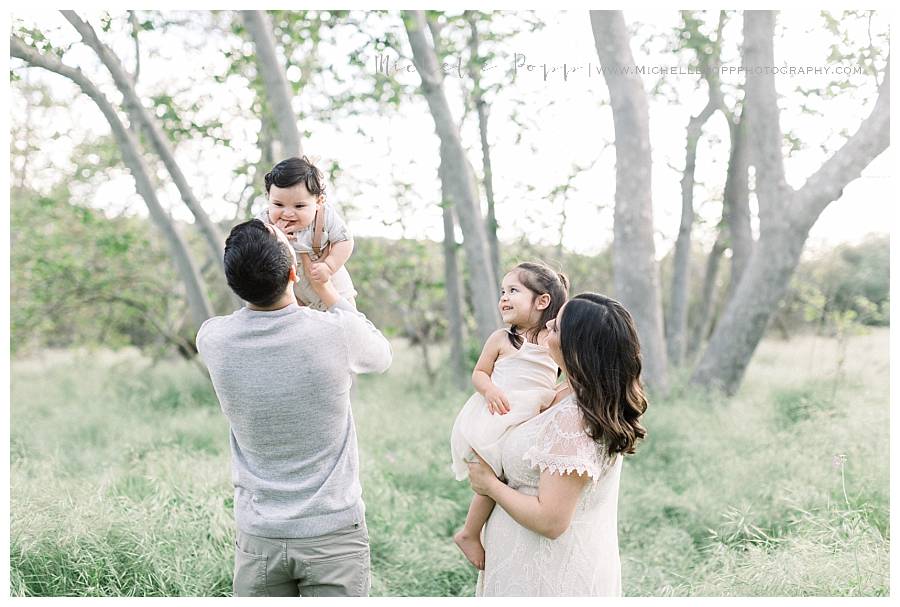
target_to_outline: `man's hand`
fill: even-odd
[[[321,262],[311,263],[310,274],[309,276],[312,283],[316,283],[323,284],[332,278],[333,273],[330,267],[325,263]]]

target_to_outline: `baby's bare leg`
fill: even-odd
[[[463,552],[467,559],[479,570],[484,570],[485,554],[480,535],[482,530],[496,503],[487,496],[476,494],[473,498],[468,511],[464,527],[454,535],[454,541]]]

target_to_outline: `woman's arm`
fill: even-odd
[[[562,475],[545,471],[541,473],[537,496],[526,495],[509,487],[498,479],[487,464],[479,457],[477,462],[469,463],[469,477],[473,490],[480,494],[490,497],[508,513],[519,524],[550,539],[556,539],[566,531],[570,524],[581,493],[588,480],[588,476],[571,473]]]

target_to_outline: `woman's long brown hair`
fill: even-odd
[[[561,348],[567,376],[579,406],[586,418],[588,434],[596,441],[607,445],[610,457],[620,453],[634,453],[637,441],[646,437],[646,430],[640,423],[640,417],[646,411],[648,404],[640,378],[642,366],[639,338],[630,313],[616,300],[594,293],[585,293],[572,298],[565,306],[559,327]]]

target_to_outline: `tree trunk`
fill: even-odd
[[[109,47],[102,43],[91,26],[85,22],[73,11],[60,11],[79,33],[86,44],[93,49],[112,75],[117,87],[124,97],[124,105],[130,120],[134,126],[141,125],[149,136],[150,141],[162,160],[177,187],[184,202],[193,215],[208,246],[213,259],[217,262],[221,275],[224,280],[224,265],[223,252],[225,236],[214,222],[213,223],[194,194],[187,180],[176,161],[170,143],[155,119],[144,106],[134,87],[133,81],[118,58]],[[233,303],[240,305],[240,299],[232,297]]]
[[[456,243],[455,227],[457,223],[451,201],[447,193],[451,188],[442,159],[439,168],[442,198],[441,204],[444,235],[442,244],[444,261],[444,272],[448,330],[450,337],[450,354],[451,378],[453,385],[462,391],[470,387],[470,374],[466,359],[466,328],[463,311],[465,304],[461,277],[458,261],[458,247]],[[427,24],[431,33],[436,57],[444,60],[443,46],[440,40],[440,28],[434,18],[428,16]]]
[[[149,173],[143,161],[139,144],[132,134],[122,123],[113,107],[98,88],[78,69],[65,65],[54,56],[42,55],[14,36],[10,37],[11,55],[24,60],[31,65],[43,68],[68,78],[96,103],[108,122],[122,154],[123,160],[135,179],[136,189],[146,203],[152,220],[162,232],[185,287],[187,300],[195,333],[205,320],[214,314],[200,276],[185,242],[177,230],[175,224],[159,203]]]
[[[745,276],[741,281],[735,293],[730,299],[705,351],[692,376],[692,382],[703,385],[722,389],[729,394],[736,392],[750,359],[765,331],[769,318],[786,292],[794,269],[799,260],[806,235],[783,230],[772,229],[762,234],[756,246],[756,250],[744,272]]]
[[[728,299],[732,298],[752,254],[754,243],[751,227],[749,199],[749,157],[748,117],[745,104],[740,117],[732,115],[729,121],[731,143],[729,161],[724,192],[724,205],[728,226],[730,245],[732,251],[730,284],[728,291]]]
[[[710,41],[711,49],[694,47],[698,64],[701,68],[708,88],[708,101],[700,114],[691,118],[687,127],[685,168],[681,179],[682,215],[674,253],[672,281],[666,323],[666,340],[669,363],[676,367],[682,365],[687,350],[688,334],[688,313],[691,270],[690,266],[692,231],[694,219],[693,202],[697,148],[703,126],[717,110],[725,111],[724,103],[718,71],[720,65],[722,34],[727,17],[725,11],[720,11],[716,37],[715,41]],[[699,21],[694,19],[691,11],[682,11],[685,23],[690,32],[702,35],[699,30]]]
[[[451,349],[450,353],[451,373],[454,386],[462,390],[468,387],[468,371],[465,358],[465,322],[463,316],[463,307],[462,288],[457,257],[457,246],[455,238],[455,224],[451,204],[445,197],[442,203],[442,209],[444,236],[443,244],[444,264],[444,273],[448,326]],[[444,178],[442,174],[442,183]]]
[[[466,337],[466,327],[464,319],[465,301],[461,276],[459,269],[455,230],[456,222],[451,202],[447,193],[451,189],[442,159],[438,169],[441,182],[441,202],[444,236],[442,244],[443,252],[446,304],[448,324],[448,332],[450,336],[450,359],[452,384],[460,390],[464,390],[469,387],[469,371],[465,355]],[[428,15],[425,19],[431,33],[435,55],[440,61],[444,61],[444,51],[440,36],[443,26],[439,25],[433,15]]]
[[[687,130],[685,169],[681,179],[682,211],[679,233],[675,245],[670,301],[666,325],[666,340],[668,357],[670,364],[677,366],[681,364],[686,350],[688,298],[690,281],[690,268],[691,234],[694,220],[693,201],[693,191],[697,148],[703,126],[716,110],[716,104],[711,92],[710,99],[699,115],[690,118]]]
[[[722,255],[726,249],[732,248],[730,284],[722,299],[727,303],[734,295],[736,287],[753,251],[754,243],[751,230],[750,220],[748,170],[748,139],[746,124],[740,124],[746,113],[737,118],[735,113],[729,112],[722,101],[720,108],[729,123],[730,137],[729,161],[723,198],[723,215],[719,233],[708,259],[699,313],[693,327],[688,352],[692,358],[712,331],[718,314],[722,306],[715,293],[715,284]]]
[[[688,349],[688,356],[693,359],[712,329],[716,312],[716,283],[721,260],[724,252],[727,248],[726,242],[726,226],[722,225],[707,260],[698,310],[693,324],[691,340]]]
[[[257,65],[266,87],[266,95],[272,109],[277,127],[278,136],[283,146],[280,154],[285,158],[303,154],[300,132],[297,126],[297,118],[291,103],[293,96],[291,87],[286,77],[285,68],[278,59],[271,20],[265,11],[241,11],[244,24],[255,44]]]
[[[421,79],[421,89],[430,110],[440,142],[440,154],[442,169],[446,179],[446,199],[451,202],[463,232],[465,256],[470,275],[472,299],[480,339],[484,342],[501,323],[496,303],[498,292],[497,282],[493,274],[473,171],[465,153],[457,126],[444,93],[435,51],[426,38],[427,23],[423,11],[404,11],[404,22],[413,52],[413,60]]]
[[[644,381],[660,393],[667,390],[667,375],[658,268],[655,257],[651,192],[651,150],[649,136],[649,120],[646,94],[640,76],[628,73],[624,66],[634,66],[626,24],[621,11],[591,11],[591,23],[599,61],[607,71],[605,77],[610,93],[615,133],[616,163],[616,180],[613,255],[614,284],[617,297],[633,316],[638,330],[643,356]]]
[[[497,235],[498,226],[495,213],[495,203],[492,180],[492,172],[490,148],[488,142],[488,108],[483,96],[479,66],[476,61],[479,55],[479,37],[476,17],[473,11],[466,11],[466,16],[471,32],[469,43],[470,58],[468,64],[469,75],[472,80],[473,86],[472,98],[477,112],[482,154],[482,161],[484,178],[483,180],[487,204],[486,231],[487,238],[490,249],[492,267],[495,278],[499,280],[502,275],[502,270],[499,243]]]
[[[258,137],[258,147],[260,151],[260,158],[248,172],[252,177],[247,186],[252,191],[243,205],[239,202],[234,221],[244,221],[253,217],[252,210],[253,204],[258,197],[265,195],[264,182],[264,176],[276,162],[273,149],[278,143],[275,139],[277,135],[269,117],[261,116],[260,127]]]
[[[820,214],[865,167],[889,145],[889,62],[874,108],[855,134],[816,171],[799,190],[793,190],[786,183],[781,148],[782,136],[773,74],[755,68],[775,65],[773,47],[775,15],[770,11],[744,11],[744,64],[752,69],[747,76],[745,106],[751,115],[751,161],[755,166],[760,215],[760,238],[733,296],[729,302],[692,377],[692,382],[705,386],[721,388],[730,395],[736,391],[769,320],[787,289],[810,229]]]

